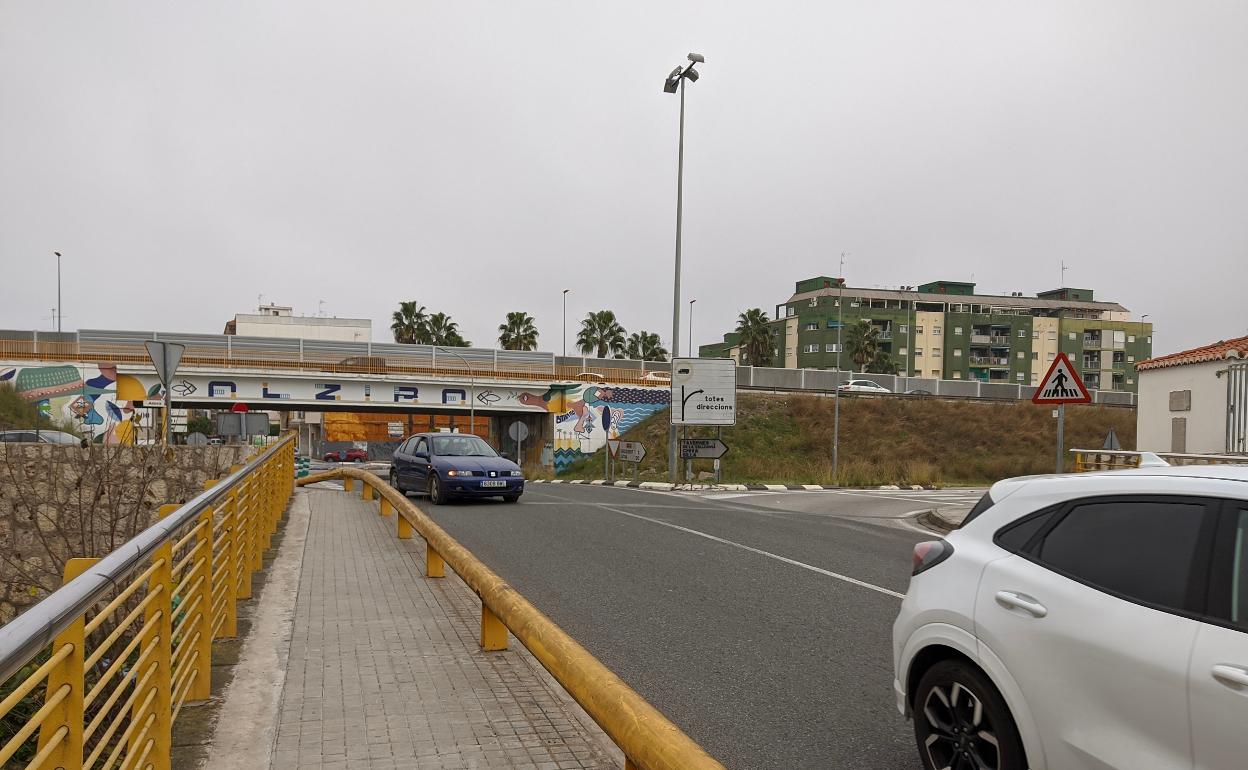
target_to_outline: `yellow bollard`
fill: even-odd
[[[85,618],[80,616],[54,639],[51,649],[54,653],[67,645],[72,645],[72,651],[65,660],[47,675],[44,703],[49,702],[57,692],[69,687],[67,695],[47,716],[38,730],[38,751],[42,752],[63,728],[68,731],[60,742],[45,759],[42,766],[62,768],[66,770],[81,770],[83,764],[85,683],[84,678],[85,632]],[[69,583],[100,560],[96,558],[71,558],[65,563],[62,585]]]
[[[379,515],[383,517],[390,516],[393,512],[393,506],[387,498],[383,496],[380,500],[379,511]]]
[[[431,578],[441,578],[445,577],[445,563],[442,557],[426,542],[426,577]]]
[[[343,477],[343,485],[344,491],[348,492],[352,492],[354,489],[354,479],[347,477]]]
[[[397,537],[404,540],[411,539],[413,532],[413,528],[411,524],[401,512],[397,516]]]
[[[481,634],[480,643],[483,651],[499,651],[506,650],[508,646],[508,630],[499,618],[482,601],[481,612]]]
[[[374,499],[375,495],[375,491],[372,485],[362,481],[362,498],[367,501]]]

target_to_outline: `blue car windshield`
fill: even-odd
[[[473,456],[496,457],[495,451],[484,441],[478,437],[474,436],[448,435],[450,436],[436,436],[432,438],[434,454],[438,456]]]

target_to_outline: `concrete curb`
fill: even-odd
[[[927,528],[942,534],[946,534],[960,527],[967,511],[962,511],[963,517],[956,519],[944,512],[939,508],[933,508],[917,516],[917,521]]]
[[[669,491],[674,490],[769,491],[817,491],[846,489],[844,487],[833,485],[801,484],[672,484],[668,482],[634,481],[609,481],[602,479],[582,479],[566,480],[528,479],[525,484],[559,484],[608,486]],[[932,488],[913,485],[904,487],[896,485],[884,485],[877,487],[866,487],[861,489],[874,489],[883,491],[896,490],[908,490],[919,491]]]

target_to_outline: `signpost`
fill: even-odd
[[[672,361],[671,425],[731,426],[736,424],[736,362],[731,359],[683,358]],[[692,464],[687,460],[703,457],[716,459],[727,451],[726,447],[717,455],[686,455],[684,445],[691,439],[682,439],[680,456],[686,460],[686,478],[692,480]],[[723,446],[719,440],[693,439],[692,441],[710,441]]]
[[[529,431],[526,424],[518,420],[511,423],[508,429],[508,434],[517,444],[517,464],[522,465],[523,461],[522,444],[523,440],[528,437]]]
[[[680,456],[684,459],[720,459],[730,448],[719,439],[691,438],[680,439]]]
[[[634,464],[634,481],[639,479],[639,466],[646,454],[646,450],[642,442],[630,441],[625,441],[618,439],[609,439],[607,443],[609,456],[617,460]]]
[[[185,351],[185,344],[153,340],[147,340],[144,345],[154,366],[164,394],[163,403],[163,422],[162,439],[165,446],[169,444],[171,401],[170,384]]]
[[[1032,398],[1034,404],[1057,405],[1056,468],[1056,473],[1062,473],[1064,468],[1064,408],[1066,403],[1091,403],[1091,396],[1066,354],[1060,351]]]

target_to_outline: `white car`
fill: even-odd
[[[862,379],[852,379],[840,385],[838,389],[842,392],[881,393],[885,393],[892,394],[891,390],[873,381]]]
[[[955,532],[914,548],[914,574],[893,630],[896,700],[902,713],[913,718],[917,745],[925,768],[1012,770],[1130,770],[1188,768],[1219,770],[1248,767],[1248,466],[1143,467],[1126,471],[1010,479],[995,484]]]
[[[640,378],[642,382],[650,382],[671,383],[671,376],[669,373],[662,371],[650,371]]]

